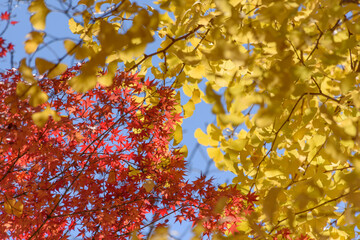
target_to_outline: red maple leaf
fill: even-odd
[[[185,221],[185,217],[180,215],[176,216],[176,218],[175,222],[178,221],[181,223],[184,219]]]
[[[19,22],[17,21],[10,21],[10,24],[15,25]]]
[[[235,232],[239,232],[236,226],[236,223],[233,223],[229,229],[228,229],[231,234],[234,234]]]
[[[12,51],[14,49],[14,45],[11,43],[9,43],[7,49],[9,50],[7,51]]]
[[[162,208],[164,209],[159,209],[158,212],[160,216],[164,216],[164,215],[168,214],[168,209]]]
[[[11,144],[7,142],[0,155],[0,176],[4,176],[0,184],[1,192],[32,209],[13,221],[13,215],[0,213],[0,239],[8,239],[7,229],[17,229],[11,236],[15,239],[29,239],[32,235],[36,238],[60,239],[65,237],[64,233],[71,231],[78,225],[84,226],[78,231],[81,237],[95,229],[102,229],[94,239],[100,238],[125,240],[135,229],[141,229],[149,219],[149,211],[156,217],[151,220],[155,225],[170,213],[176,212],[176,220],[180,222],[187,220],[204,224],[208,233],[212,231],[225,231],[230,218],[232,222],[242,221],[234,216],[245,209],[251,210],[255,196],[250,194],[248,198],[235,188],[224,187],[220,190],[204,176],[193,182],[186,180],[186,164],[183,154],[171,146],[170,134],[181,117],[177,112],[177,102],[172,100],[174,91],[172,87],[163,86],[161,81],[154,80],[143,83],[135,76],[125,72],[117,72],[112,88],[105,88],[98,86],[85,94],[75,93],[67,84],[68,80],[79,74],[81,66],[74,66],[60,76],[50,80],[45,76],[37,83],[41,90],[51,94],[51,101],[34,109],[29,103],[28,99],[22,100],[16,97],[16,87],[21,78],[20,73],[12,70],[0,74],[0,98],[10,102],[0,101],[0,111],[5,117],[0,118],[2,126],[12,126],[6,131],[0,131],[0,139],[11,139]],[[56,122],[50,117],[44,128],[36,127],[31,114],[47,107],[67,116]],[[156,92],[161,100],[161,104],[150,106],[134,101],[133,95],[144,94],[143,90]],[[229,199],[224,213],[215,213],[213,210],[221,197]],[[149,179],[156,183],[156,187],[150,192],[144,191],[143,183]],[[116,170],[118,180],[116,184],[108,184],[108,172]],[[0,54],[4,54],[14,47],[6,44],[6,48],[0,48]],[[134,133],[134,129],[146,129]],[[26,171],[16,171],[12,169],[26,169]],[[4,224],[10,225],[4,229]],[[130,165],[134,169],[129,171]]]
[[[10,15],[7,11],[3,13],[1,13],[0,18],[2,20],[9,20],[10,19]]]

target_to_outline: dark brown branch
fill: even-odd
[[[258,174],[260,170],[261,164],[265,161],[266,157],[275,149],[273,149],[276,141],[278,137],[278,135],[287,122],[289,122],[291,117],[300,101],[306,96],[308,95],[313,96],[323,96],[330,100],[334,101],[339,104],[340,104],[340,100],[338,100],[320,92],[318,93],[303,93],[296,102],[292,109],[291,110],[287,118],[282,124],[279,129],[275,132],[275,136],[270,148],[264,156],[259,163],[257,167],[256,173],[254,177],[253,183],[250,188],[249,192],[251,192],[254,186],[255,186],[255,182],[257,178]]]
[[[310,58],[317,48],[318,48],[319,42],[324,33],[323,32],[318,26],[316,23],[316,26],[320,33],[316,41],[316,43],[314,47],[307,58],[306,57],[306,61]]]
[[[180,37],[176,38],[169,38],[171,39],[171,43],[170,43],[164,48],[156,52],[149,54],[150,55],[144,54],[144,57],[137,63],[127,70],[128,72],[136,68],[148,58],[161,53],[165,53],[168,49],[178,41],[182,40],[187,38],[193,34],[202,27],[204,26],[200,25],[198,26],[188,33]]]
[[[338,200],[358,190],[359,189],[355,189],[355,190],[351,192],[351,191],[347,193],[340,195],[340,196],[333,199],[331,199],[327,201],[325,201],[313,207],[297,212],[294,214],[295,216],[307,213],[327,204]],[[278,221],[276,225],[270,230],[270,234],[271,233],[276,229],[278,228],[280,223],[288,219],[288,217],[287,217]]]

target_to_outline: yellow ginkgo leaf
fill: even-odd
[[[169,239],[168,228],[166,227],[161,227],[163,226],[156,228],[153,234],[151,235],[150,240],[167,240]]]
[[[192,100],[191,98],[184,106],[183,104],[184,114],[184,118],[186,118],[191,117],[195,109],[195,105],[193,101]]]
[[[68,40],[64,40],[64,47],[69,55],[71,55],[75,54],[75,58],[79,60],[82,60],[94,54],[94,50],[83,45],[82,46],[78,43],[76,43],[72,41],[67,39]]]
[[[4,204],[5,212],[9,214],[12,214],[18,217],[20,217],[22,215],[23,211],[23,203],[21,201],[17,201],[14,199],[8,199]]]
[[[33,31],[26,35],[27,40],[24,43],[24,48],[27,54],[30,54],[36,51],[38,47],[39,44],[43,43],[43,41],[44,33],[35,31]]]
[[[129,166],[129,176],[135,176],[140,174],[142,172],[138,170],[131,166]]]
[[[19,98],[23,100],[24,99],[28,96],[28,92],[32,86],[32,85],[25,84],[24,82],[18,82],[16,90],[16,93]]]
[[[30,5],[28,9],[29,12],[34,13],[30,18],[30,21],[35,29],[42,30],[46,29],[45,28],[46,22],[46,18],[48,14],[50,11],[46,6],[44,2],[44,0],[33,0]]]
[[[48,76],[49,78],[53,78],[65,72],[67,68],[67,65],[65,64],[60,63],[56,64],[53,63],[41,58],[36,58],[35,63],[38,70],[40,74],[43,74],[48,71]]]
[[[44,92],[40,90],[38,91],[37,91],[33,93],[32,94],[29,102],[31,106],[33,106],[35,107],[40,105],[46,102],[47,102],[48,98],[47,94]]]
[[[33,76],[31,68],[27,66],[25,57],[24,59],[22,59],[20,63],[19,72],[20,72],[23,79],[29,84],[37,83]]]
[[[64,39],[64,47],[69,55],[71,55],[75,53],[75,48],[76,50],[77,45],[76,43],[70,40],[66,39],[65,41]]]
[[[81,74],[72,78],[69,82],[70,85],[75,91],[84,93],[85,92],[95,87],[97,80],[96,76],[94,75],[90,75],[82,73]]]
[[[228,0],[214,0],[215,3],[217,7],[220,11],[224,13],[224,15],[228,17],[232,15],[231,14],[232,7],[229,2]]]
[[[196,128],[194,135],[197,140],[201,145],[208,146],[208,145],[212,146],[217,147],[219,142],[214,140],[208,135],[203,132],[199,127],[197,130]]]
[[[148,193],[151,192],[155,185],[154,181],[150,179],[148,179],[144,182],[143,186]]]
[[[175,129],[174,136],[174,145],[178,145],[182,140],[183,139],[182,128],[180,124],[177,124]]]
[[[48,120],[49,116],[52,116],[54,120],[54,121],[58,121],[62,118],[56,113],[56,111],[48,107],[44,111],[40,112],[39,112],[32,114],[32,118],[35,124],[39,127],[43,127],[46,123]]]
[[[185,158],[188,156],[188,150],[186,145],[185,145],[181,147],[179,151],[181,153],[182,153]]]
[[[268,220],[268,221],[273,222],[275,217],[275,213],[277,210],[279,205],[277,199],[281,189],[279,188],[273,187],[275,188],[271,188],[268,193],[264,199],[263,206],[263,211],[266,216]]]
[[[115,77],[115,74],[117,70],[117,61],[112,61],[114,62],[109,63],[106,74],[105,74],[97,79],[98,82],[103,86],[107,87],[111,86],[113,82],[113,78]]]
[[[72,33],[78,34],[82,32],[84,29],[84,28],[80,23],[74,22],[76,21],[72,18],[70,18],[68,23],[69,25],[69,29],[70,29]]]
[[[108,179],[108,183],[112,183],[111,184],[116,182],[116,174],[114,170],[112,170],[109,172]]]

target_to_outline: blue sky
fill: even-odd
[[[207,124],[214,122],[215,117],[211,112],[211,106],[203,102],[196,105],[196,109],[192,117],[184,119],[183,128],[183,145],[187,145],[191,159],[189,163],[189,175],[190,179],[194,179],[203,172],[207,171],[207,176],[215,178],[214,184],[221,184],[225,182],[230,182],[234,176],[232,173],[219,171],[208,157],[205,147],[198,145],[193,133],[197,128],[201,128],[205,132]],[[68,18],[62,13],[53,12],[48,15],[46,23],[47,23],[45,31],[49,40],[52,38],[61,38],[61,41],[55,41],[47,47],[42,49],[37,53],[36,57],[43,57],[49,60],[56,60],[65,54],[63,46],[63,38],[66,37],[74,38],[75,37],[68,28]],[[20,60],[26,56],[23,46],[26,39],[26,34],[32,30],[29,20],[30,15],[27,11],[27,4],[20,3],[13,10],[11,19],[20,22],[14,26],[11,25],[3,37],[15,45],[14,59],[13,66],[17,67]],[[171,224],[171,233],[181,239],[191,239],[191,230],[190,232],[191,223],[183,223],[182,225],[176,224]],[[149,45],[146,51],[148,54],[156,51],[160,44],[160,39],[156,39],[156,41]],[[0,61],[0,69],[3,70],[11,67],[9,63],[10,62],[8,57]],[[0,3],[0,13],[7,10],[7,3]],[[188,99],[181,91],[182,102],[186,103]],[[153,64],[157,65],[160,59],[153,58]],[[70,58],[66,58],[65,63],[71,65]],[[204,82],[200,85],[203,91],[205,87]]]

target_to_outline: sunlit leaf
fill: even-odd
[[[152,190],[155,186],[155,184],[153,180],[149,179],[147,179],[143,184],[143,186],[148,193],[152,191]]]
[[[23,213],[23,207],[24,207],[22,202],[14,199],[8,199],[4,204],[5,212],[9,214],[12,214],[18,217],[20,217]]]
[[[49,78],[53,78],[65,72],[67,68],[67,66],[66,64],[58,63],[57,64],[53,63],[41,58],[36,58],[35,63],[38,70],[40,74],[45,74],[43,73],[48,72],[48,76]]]
[[[195,109],[195,105],[192,99],[190,99],[184,106],[183,104],[184,114],[184,118],[186,118],[191,117]]]
[[[116,182],[116,172],[113,170],[112,169],[109,173],[108,178],[108,183],[112,184]]]
[[[35,52],[37,49],[39,44],[43,43],[43,41],[44,33],[39,32],[35,31],[31,31],[27,36],[26,35],[27,39],[24,43],[24,48],[26,52],[26,53],[30,54]]]
[[[44,1],[45,0],[33,0],[35,1],[31,1],[31,3],[28,9],[29,13],[30,12],[34,14],[30,17],[30,21],[34,28],[38,30],[44,30],[45,28],[46,18],[48,14],[50,11],[47,7]]]
[[[49,116],[52,116],[54,120],[55,121],[59,121],[61,118],[54,110],[48,107],[46,109],[40,112],[34,113],[32,115],[32,119],[37,126],[41,128],[42,127],[45,125],[49,118]]]
[[[180,144],[183,138],[182,129],[181,125],[177,124],[179,125],[176,125],[176,128],[174,134],[174,145],[176,145]]]
[[[80,33],[84,30],[84,27],[80,24],[76,22],[75,21],[73,18],[70,18],[68,24],[69,24],[69,28],[71,31],[72,32],[77,34]]]

